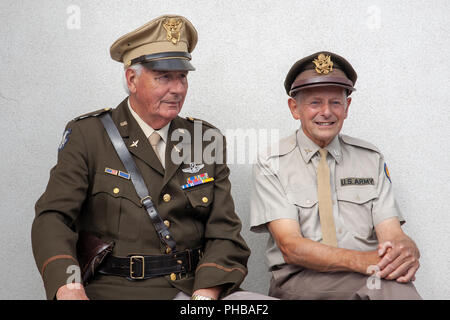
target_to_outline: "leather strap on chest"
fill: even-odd
[[[125,168],[130,175],[130,178],[142,203],[146,210],[157,232],[159,237],[166,247],[166,252],[168,253],[176,250],[176,244],[171,235],[167,227],[157,212],[155,207],[149,194],[148,189],[140,172],[134,161],[113,121],[109,112],[103,114],[99,117],[106,130],[111,141],[115,149]]]

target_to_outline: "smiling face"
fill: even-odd
[[[346,96],[346,90],[340,87],[334,86],[323,86],[305,89],[298,92],[295,98],[291,98],[287,101],[294,119],[300,119],[303,132],[315,143],[322,148],[328,145],[340,131],[348,114],[348,108],[352,99]]]
[[[126,75],[127,79],[127,83],[130,93],[130,104],[133,109],[144,121],[155,129],[163,127],[178,115],[183,105],[188,90],[187,71],[161,71],[149,70],[144,67],[139,75],[135,70],[127,69]]]

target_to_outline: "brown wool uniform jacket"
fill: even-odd
[[[177,117],[171,121],[166,148],[166,169],[164,170],[150,144],[129,110],[126,99],[117,107],[109,112],[144,179],[159,215],[164,220],[177,244],[177,250],[204,246],[204,253],[194,274],[185,278],[172,280],[169,275],[145,280],[131,281],[119,276],[98,275],[85,287],[88,298],[111,299],[172,299],[180,290],[190,295],[194,290],[219,285],[226,285],[222,296],[237,290],[248,272],[246,266],[250,251],[240,234],[241,222],[234,210],[234,205],[230,192],[229,169],[225,162],[225,138],[221,135],[224,157],[222,163],[206,164],[198,173],[187,173],[183,171],[194,159],[190,157],[178,166],[171,161],[171,152],[180,142],[170,140],[172,131],[181,129],[188,130],[194,142],[194,120]],[[141,204],[131,180],[105,173],[105,168],[126,171],[97,115],[106,111],[98,111],[75,119],[67,124],[66,133],[60,146],[57,164],[52,168],[47,188],[35,205],[36,214],[32,227],[32,244],[35,260],[42,277],[48,299],[53,299],[58,288],[66,284],[73,271],[70,266],[77,265],[76,244],[79,231],[85,230],[100,234],[103,240],[116,242],[112,254],[121,258],[132,254],[145,255],[165,254],[165,250],[145,209]],[[206,173],[215,181],[182,190],[181,186],[185,184],[188,177]],[[212,141],[202,142],[202,150],[211,149]],[[202,132],[213,127],[202,121]],[[139,139],[138,146],[130,146]]]

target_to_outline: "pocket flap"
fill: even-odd
[[[354,188],[342,188],[337,190],[337,197],[339,201],[344,201],[356,203],[361,204],[365,203],[373,199],[377,198],[377,190],[373,187],[356,187]]]
[[[292,203],[302,207],[309,208],[313,207],[318,201],[317,194],[317,190],[314,188],[306,188],[308,189],[296,190],[291,190],[287,192],[287,196],[289,201]]]
[[[185,190],[186,195],[191,203],[192,207],[206,207],[210,206],[213,201],[214,194],[213,189],[214,191],[214,183],[209,183],[207,184],[193,187]]]
[[[142,205],[134,187],[133,183],[129,180],[113,175],[109,175],[105,173],[96,173],[92,189],[92,195],[100,193],[106,193],[114,197],[119,198],[117,197],[125,198],[131,201],[138,206],[142,208]]]

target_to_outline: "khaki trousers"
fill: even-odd
[[[403,284],[393,281],[376,278],[375,276],[366,276],[358,273],[350,272],[341,272],[323,273],[290,265],[285,265],[272,272],[272,277],[269,291],[269,295],[280,299],[291,300],[380,300],[422,300],[415,287],[411,282]]]

